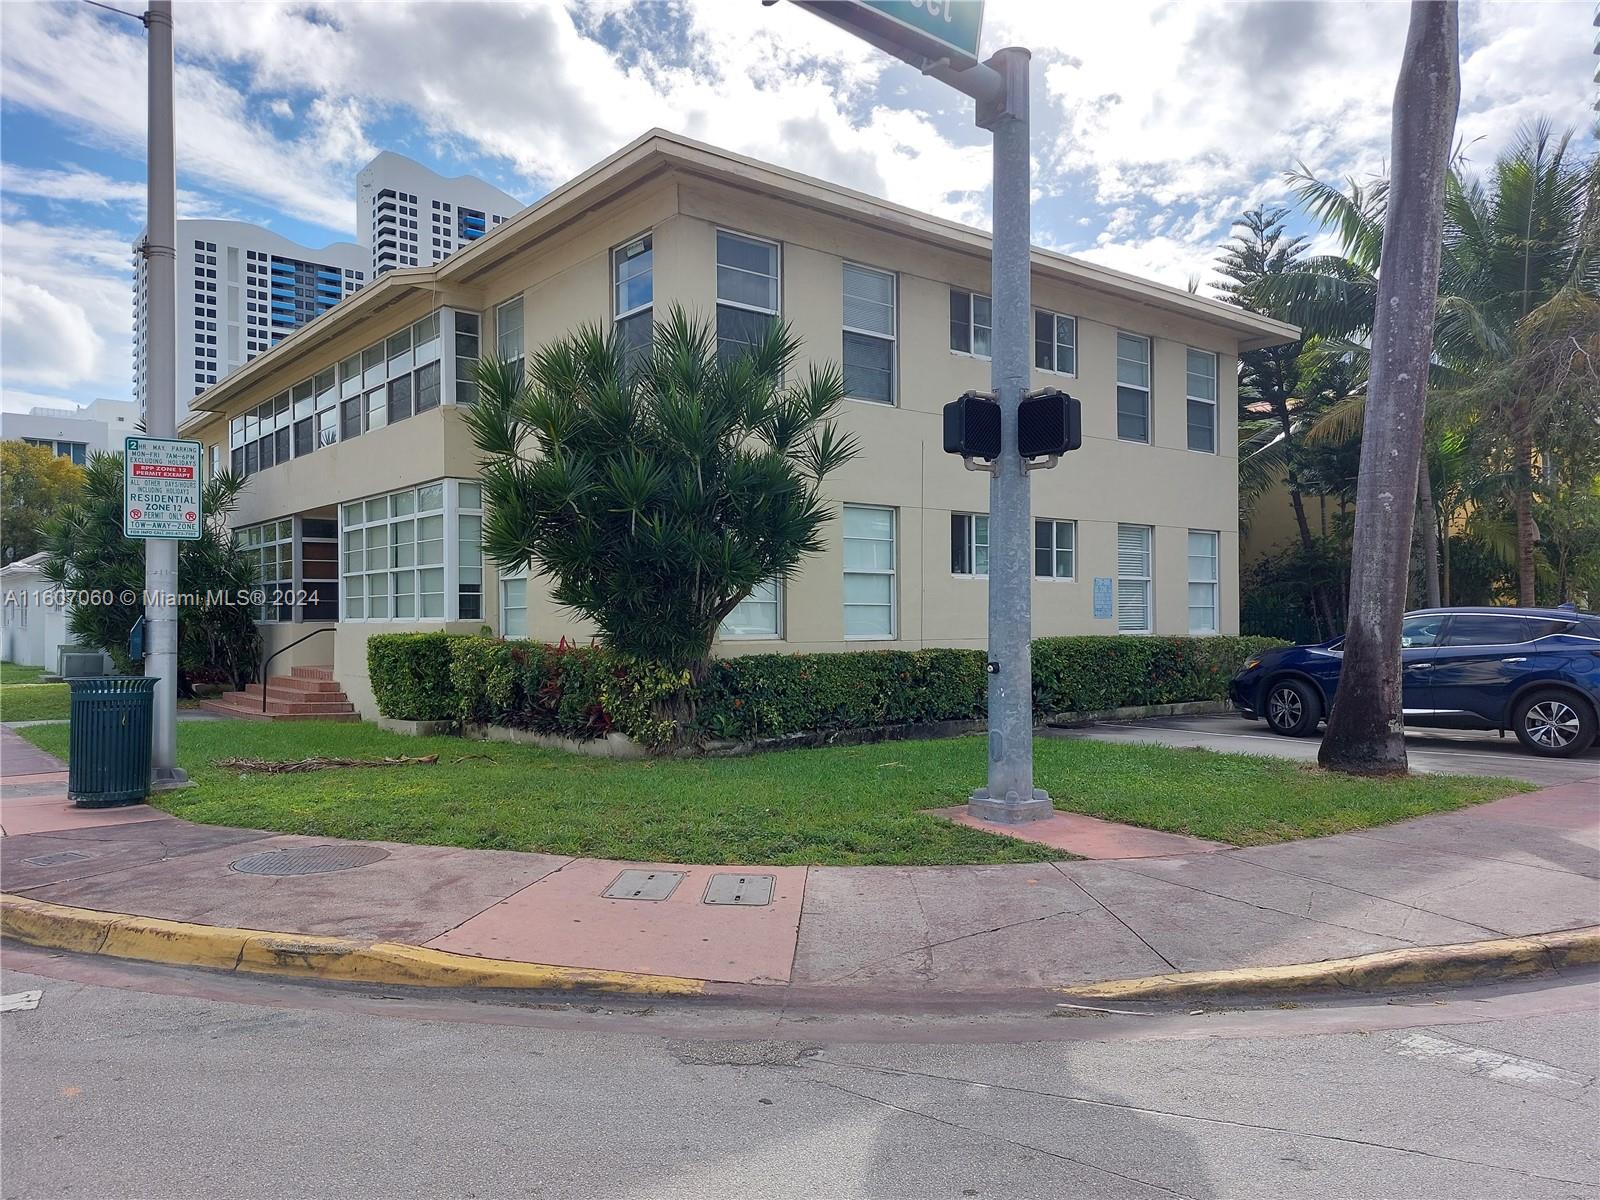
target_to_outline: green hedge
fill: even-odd
[[[986,681],[983,651],[950,649],[745,656],[715,660],[703,684],[690,690],[688,675],[628,658],[605,649],[443,634],[393,634],[369,639],[369,667],[380,710],[389,717],[502,725],[592,739],[615,730],[656,749],[676,741],[692,711],[694,734],[741,740],[896,724],[982,718],[985,712]],[[1251,653],[1283,643],[1261,637],[1085,637],[1041,638],[1033,646],[1035,711],[1040,715],[1225,698],[1228,680]]]

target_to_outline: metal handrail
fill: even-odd
[[[267,671],[270,664],[277,656],[321,633],[330,633],[335,631],[335,626],[324,626],[275,651],[265,659],[260,669],[260,682],[263,697],[262,710],[264,714],[268,711],[268,696]]]

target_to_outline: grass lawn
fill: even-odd
[[[15,721],[53,719],[65,719],[69,716],[70,690],[66,683],[45,684],[19,681],[13,678],[12,672],[33,672],[35,676],[42,672],[40,668],[17,667],[13,664],[6,664],[6,673],[0,680],[0,721]]]
[[[369,724],[217,722],[179,724],[179,759],[197,785],[156,797],[158,806],[193,821],[312,835],[685,863],[853,865],[1024,862],[1067,855],[943,822],[919,811],[958,804],[982,777],[984,742],[976,737],[770,753],[734,759],[619,762],[527,747],[388,734]],[[1509,780],[1436,776],[1382,782],[1337,777],[1279,759],[1053,738],[1036,741],[1036,776],[1062,809],[1244,845],[1338,832],[1470,805],[1531,787]],[[438,753],[440,765],[245,775],[216,767],[220,758],[376,757]],[[66,726],[41,726],[20,731],[39,747],[64,758],[69,735]]]
[[[0,686],[36,683],[45,672],[44,667],[20,665],[7,661],[0,661]]]

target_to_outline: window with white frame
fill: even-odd
[[[477,397],[475,370],[480,351],[480,330],[481,322],[479,314],[459,311],[454,312],[455,400],[456,404],[470,404],[475,402]]]
[[[782,580],[773,579],[757,584],[723,621],[718,636],[724,640],[751,639],[776,639],[782,637]]]
[[[988,575],[989,517],[983,514],[951,513],[951,574],[958,576],[982,577]]]
[[[529,636],[528,599],[528,578],[524,573],[516,576],[506,575],[500,578],[501,635],[506,638],[524,638]]]
[[[440,481],[343,505],[341,518],[344,620],[446,619],[446,481]]]
[[[1189,450],[1216,453],[1217,415],[1217,355],[1211,352],[1189,348],[1187,352],[1186,373],[1187,443]]]
[[[524,298],[519,295],[497,306],[495,312],[496,353],[500,361],[515,364],[519,380],[523,369],[524,353]]]
[[[455,523],[457,538],[457,615],[459,620],[481,620],[483,616],[483,554],[482,549],[483,517],[481,484],[462,481],[456,484],[457,498]]]
[[[1034,310],[1034,329],[1035,365],[1038,369],[1077,376],[1076,318],[1043,310]]]
[[[273,603],[294,591],[294,542],[292,517],[278,520],[240,528],[235,531],[235,542],[254,569],[255,582],[261,594],[261,602],[252,606],[254,619],[259,622],[288,622],[293,620],[293,605]]]
[[[993,313],[991,297],[955,289],[950,289],[950,347],[952,351],[987,358],[992,356]]]
[[[1117,531],[1116,619],[1119,633],[1149,633],[1153,630],[1152,589],[1152,526],[1118,524]]]
[[[1076,529],[1075,522],[1063,520],[1037,519],[1035,523],[1035,577],[1043,579],[1072,580],[1076,578],[1075,567]]]
[[[653,312],[653,238],[650,233],[612,251],[613,323],[625,346],[626,363],[630,370],[649,357],[651,351]]]
[[[1119,439],[1148,443],[1151,439],[1150,420],[1150,359],[1151,343],[1148,337],[1118,332],[1117,337],[1117,435]]]
[[[764,336],[771,321],[778,315],[780,306],[779,251],[777,243],[719,230],[716,235],[716,260],[717,290],[716,319],[719,358],[728,361],[744,354]]]
[[[846,639],[893,639],[896,629],[896,509],[888,507],[848,505],[843,507],[844,563],[844,631]]]
[[[1212,531],[1189,530],[1188,535],[1188,599],[1189,633],[1194,634],[1213,634],[1218,632],[1218,592],[1219,588],[1218,555],[1219,533]]]
[[[846,262],[843,267],[843,366],[846,396],[856,399],[886,404],[895,403],[896,299],[896,279],[892,274]]]

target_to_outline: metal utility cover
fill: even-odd
[[[615,899],[655,901],[662,901],[670,896],[684,877],[683,872],[631,869],[622,871],[616,879],[602,894],[604,898]]]
[[[22,860],[26,864],[38,867],[52,867],[91,859],[95,855],[74,851],[65,851],[26,858]]]
[[[764,906],[772,902],[776,879],[774,875],[719,873],[713,875],[707,886],[703,900],[705,904],[724,904],[754,906]]]
[[[249,855],[230,864],[231,870],[245,874],[271,876],[299,876],[340,871],[370,865],[389,857],[388,851],[372,846],[355,845],[351,846],[318,846],[267,851]]]

